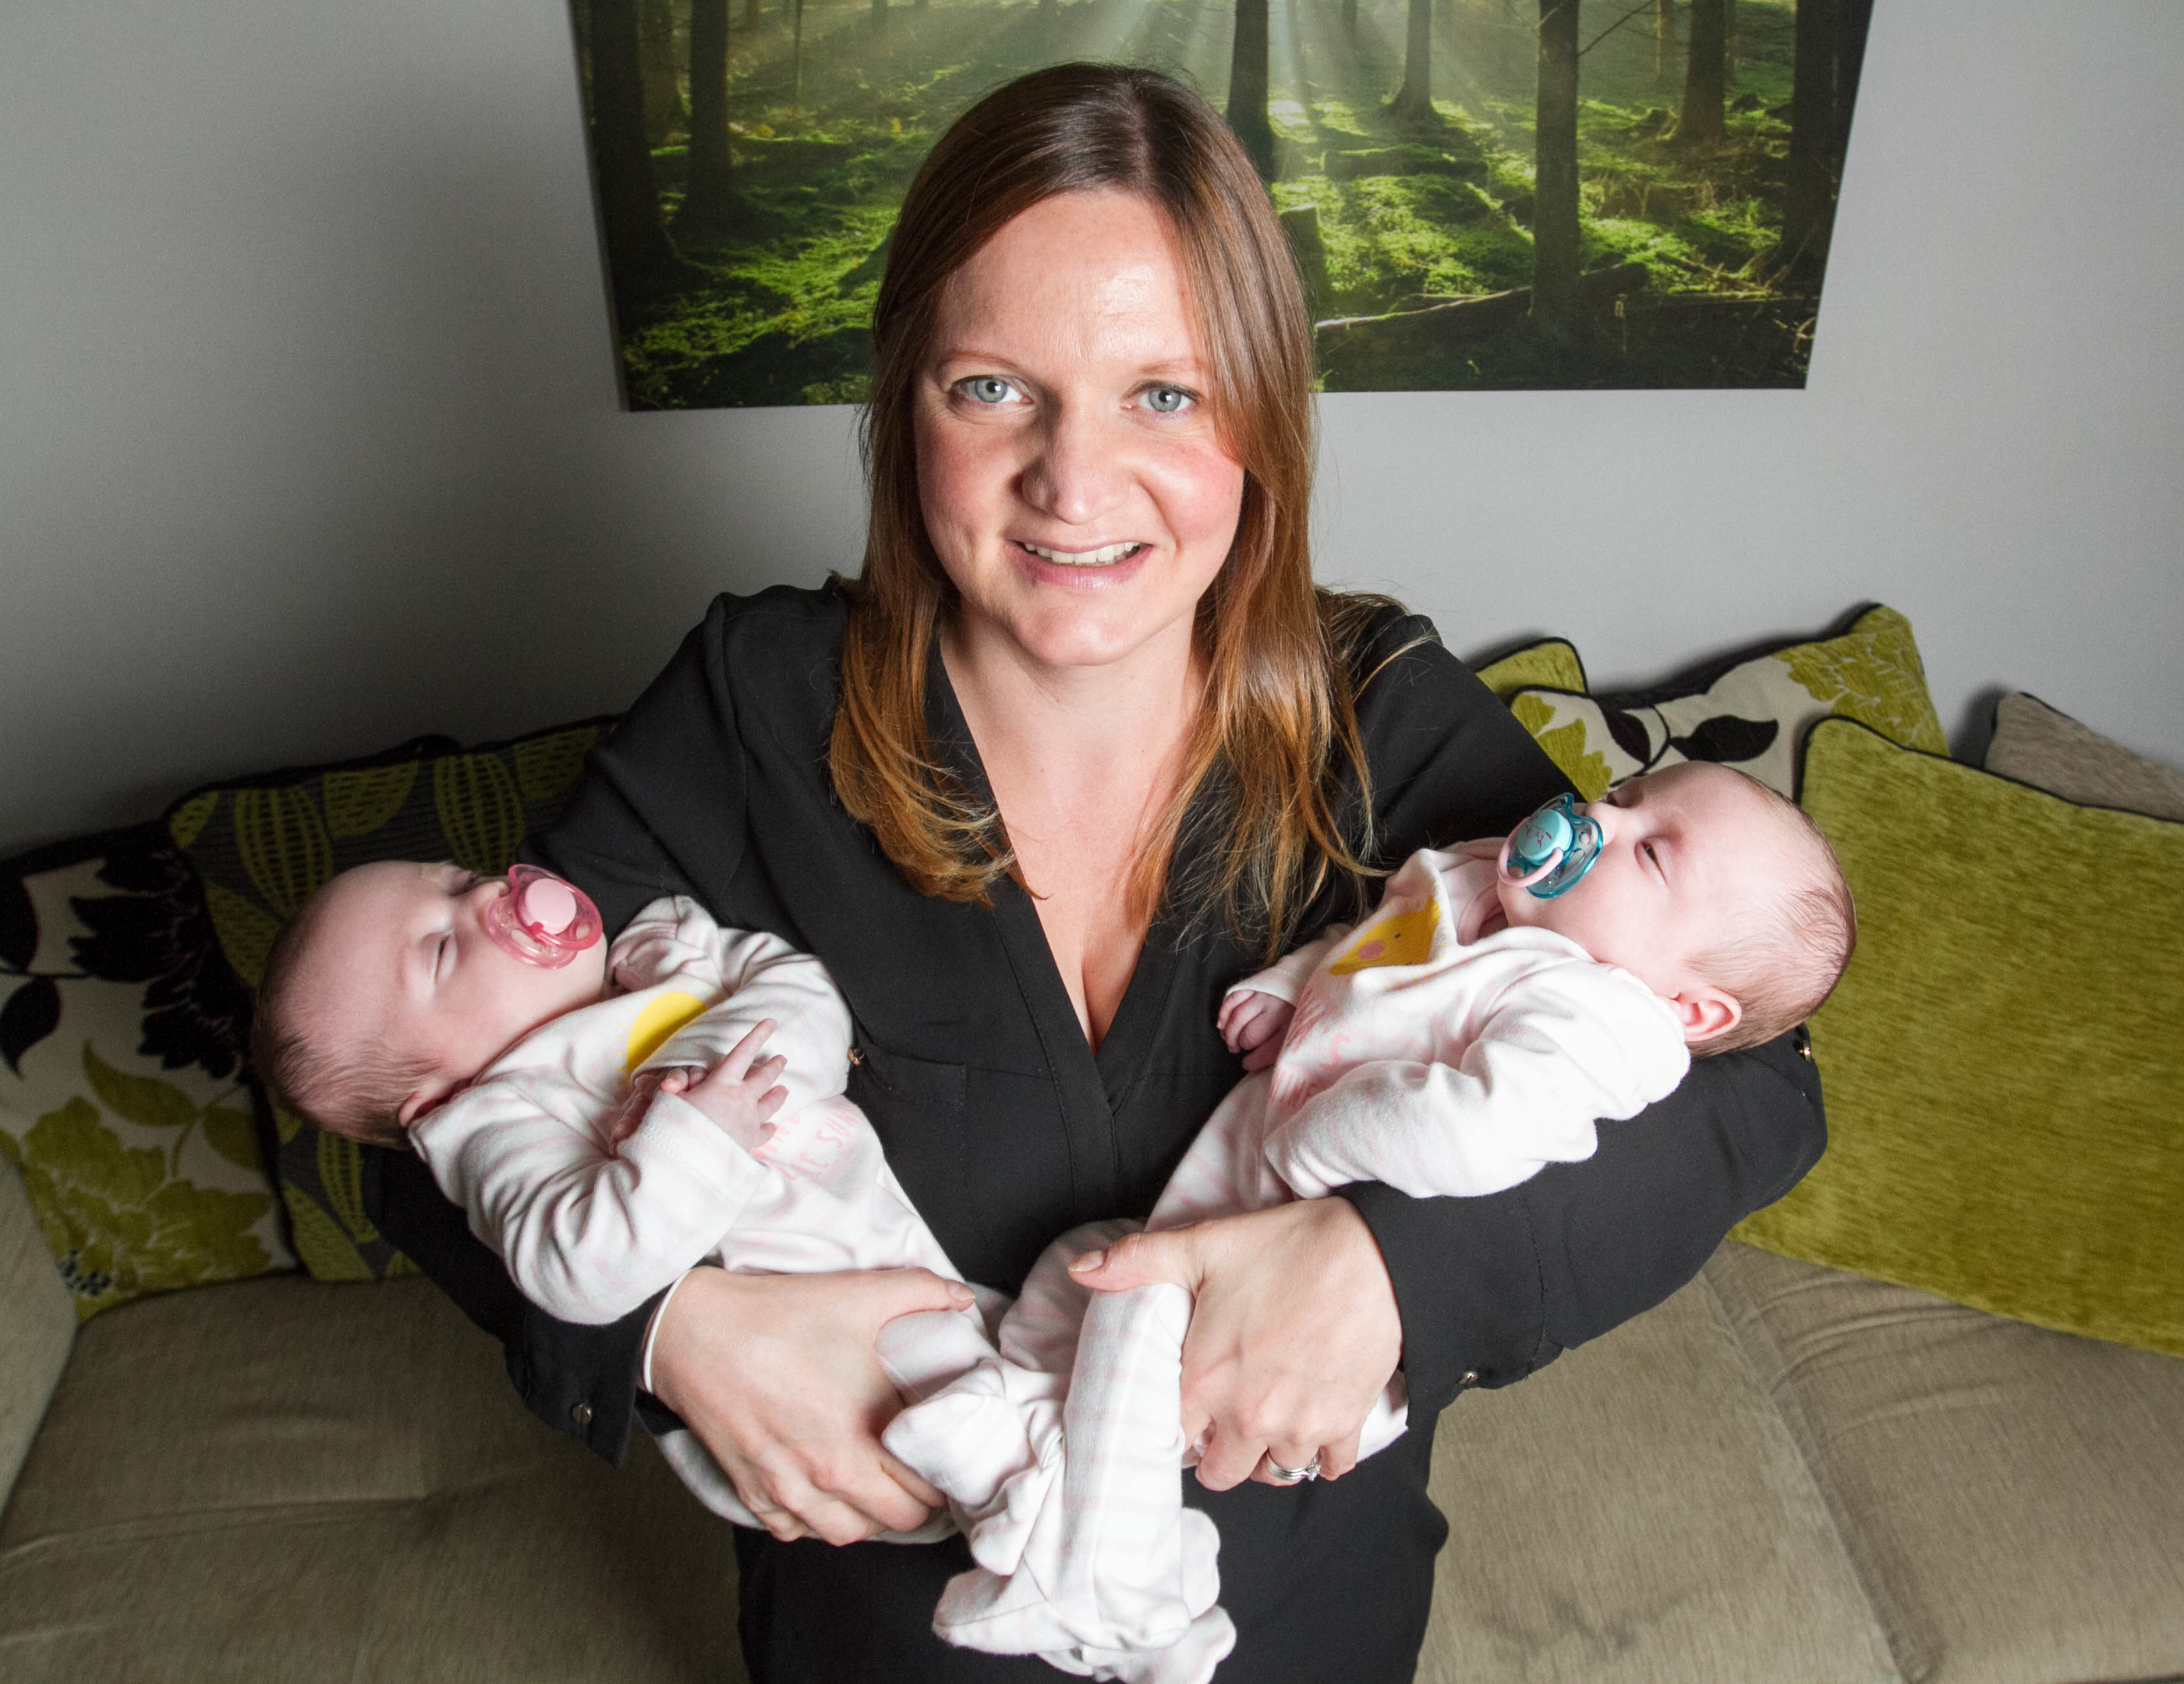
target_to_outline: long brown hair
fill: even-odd
[[[1105,187],[1137,194],[1163,211],[1178,247],[1217,426],[1245,472],[1240,519],[1231,554],[1196,607],[1195,640],[1210,676],[1175,790],[1146,839],[1131,879],[1132,912],[1149,918],[1165,895],[1187,919],[1216,913],[1235,932],[1274,949],[1333,873],[1362,884],[1371,848],[1369,790],[1346,837],[1336,811],[1346,769],[1363,786],[1367,772],[1355,721],[1352,661],[1381,600],[1318,591],[1312,581],[1307,519],[1314,454],[1311,325],[1286,240],[1246,153],[1206,102],[1171,78],[1142,69],[1073,63],[1038,70],[1006,85],[964,114],[939,141],[908,189],[874,311],[876,369],[862,430],[872,504],[861,577],[851,585],[829,762],[838,796],[922,893],[961,901],[983,901],[1016,864],[1000,815],[952,773],[928,737],[923,700],[934,632],[954,595],[923,527],[916,456],[915,411],[944,286],[1006,223],[1051,196]],[[1167,862],[1188,832],[1196,868],[1171,884]]]

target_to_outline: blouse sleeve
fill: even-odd
[[[1674,1093],[1602,1135],[1596,1154],[1581,1163],[1553,1165],[1521,1185],[1484,1197],[1413,1199],[1375,1182],[1339,1188],[1370,1225],[1390,1274],[1403,1325],[1405,1376],[1415,1406],[1437,1412],[1468,1386],[1505,1386],[1664,1299],[1691,1278],[1737,1220],[1785,1195],[1819,1157],[1826,1139],[1817,1072],[1793,1034],[1758,1048],[1698,1061]],[[1440,644],[1427,621],[1390,618],[1368,657],[1379,666],[1359,695],[1359,723],[1373,776],[1373,856],[1390,864],[1418,849],[1503,833],[1568,783],[1496,697]]]
[[[525,845],[524,856],[564,875],[594,899],[607,931],[618,933],[644,906],[663,895],[696,895],[693,879],[726,876],[741,854],[745,790],[730,688],[721,668],[722,609],[717,604],[604,743],[594,750],[576,790],[550,833]],[[618,1466],[636,1424],[660,1430],[677,1425],[671,1413],[638,1391],[643,1335],[662,1292],[615,1322],[590,1327],[556,1319],[514,1288],[501,1260],[471,1233],[463,1212],[444,1197],[421,1163],[406,1154],[378,1151],[366,1188],[379,1195],[372,1214],[384,1233],[480,1326],[502,1341],[511,1379],[529,1409]],[[684,857],[696,845],[710,850],[703,861]]]

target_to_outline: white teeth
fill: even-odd
[[[1100,566],[1111,565],[1136,553],[1143,545],[1140,542],[1132,541],[1111,545],[1091,551],[1069,552],[1053,549],[1024,542],[1021,546],[1033,554],[1057,565],[1067,566]]]

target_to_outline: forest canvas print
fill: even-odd
[[[1037,66],[1078,59],[1150,65],[1181,75],[1220,109],[1258,166],[1288,235],[1309,300],[1323,390],[1803,386],[1873,0],[571,0],[577,54],[627,401],[639,410],[860,402],[870,375],[869,318],[899,204],[926,151],[957,114],[1000,83]]]

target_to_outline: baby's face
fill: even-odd
[[[557,970],[527,964],[498,945],[481,922],[484,909],[509,890],[504,878],[479,878],[449,863],[387,862],[359,867],[335,880],[316,914],[298,986],[315,1034],[370,1036],[400,1057],[424,1059],[433,1070],[398,1119],[405,1126],[476,1076],[508,1047],[546,1022],[598,998],[604,986],[606,945],[603,940]]]
[[[1677,1003],[1703,985],[1692,962],[1732,943],[1742,911],[1778,889],[1795,867],[1791,835],[1781,816],[1741,778],[1717,767],[1689,762],[1635,779],[1584,809],[1603,832],[1600,854],[1585,877],[1559,897],[1545,900],[1502,881],[1496,889],[1510,925],[1545,928],[1574,940],[1596,959],[1629,970],[1665,999]]]

